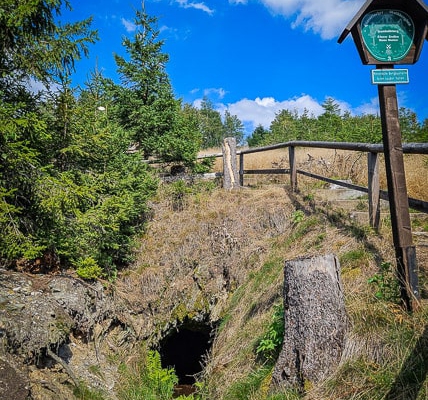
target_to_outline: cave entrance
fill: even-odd
[[[213,337],[213,328],[209,324],[191,321],[184,323],[161,340],[159,344],[159,351],[163,368],[170,367],[174,368],[179,381],[177,385],[187,385],[192,386],[195,382],[195,375],[202,372],[202,367],[204,356],[210,351]]]

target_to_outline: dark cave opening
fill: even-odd
[[[204,356],[210,351],[213,339],[212,334],[213,328],[209,325],[205,323],[197,323],[193,322],[183,324],[164,338],[159,344],[159,351],[161,356],[162,368],[170,367],[174,367],[180,385],[193,385],[195,382],[195,375],[202,372]]]

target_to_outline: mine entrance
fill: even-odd
[[[195,382],[195,374],[201,373],[204,356],[210,351],[213,337],[213,327],[208,324],[191,321],[189,321],[176,328],[159,343],[159,349],[163,368],[170,367],[174,367],[180,386],[192,386]]]

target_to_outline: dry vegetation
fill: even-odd
[[[296,148],[296,160],[299,169],[307,170],[320,175],[337,179],[350,179],[353,183],[367,186],[367,157],[366,153],[337,150],[310,148]],[[404,156],[408,193],[409,197],[428,200],[428,155],[404,155]],[[288,168],[288,149],[278,149],[269,151],[244,155],[245,168],[250,170],[276,168]],[[245,184],[256,185],[266,182],[266,176],[245,176]],[[383,191],[387,188],[383,156],[380,156],[380,181]],[[268,179],[272,182],[289,182],[288,176],[271,175]],[[216,172],[222,172],[222,158],[217,158],[214,168]],[[314,180],[300,176],[299,182],[313,186]],[[211,149],[204,152],[204,154],[216,154],[222,151],[218,149]]]
[[[251,188],[228,192],[201,184],[197,190],[175,184],[165,185],[153,208],[154,216],[142,245],[134,271],[122,280],[123,290],[135,292],[135,300],[151,304],[155,313],[166,312],[169,318],[182,318],[209,311],[211,320],[220,322],[211,354],[206,363],[201,386],[202,399],[303,399],[307,400],[348,399],[428,399],[428,356],[420,344],[428,345],[427,322],[428,314],[427,244],[428,218],[419,216],[413,220],[415,229],[422,233],[415,237],[423,298],[421,308],[413,314],[406,314],[396,302],[393,270],[394,256],[390,227],[386,218],[379,234],[349,217],[349,212],[337,208],[329,202],[317,198],[316,192],[320,185],[312,180],[299,178],[301,193],[295,196],[287,191],[288,177],[283,178],[284,185],[270,185],[281,181],[277,176],[259,176],[250,181]],[[343,361],[336,374],[322,384],[308,384],[304,395],[292,393],[269,394],[270,370],[265,368],[256,355],[255,348],[269,324],[274,304],[281,302],[283,262],[300,256],[335,253],[340,259],[348,313],[351,321],[351,330]],[[299,168],[310,167],[313,172],[365,184],[366,156],[362,154],[309,149],[300,149],[298,156]],[[409,196],[428,200],[427,178],[428,166],[427,157],[406,156]],[[246,156],[246,169],[271,168],[275,165],[287,164],[286,152],[279,150]],[[369,283],[374,276],[381,276],[381,281]],[[196,300],[198,291],[204,295],[202,300]]]

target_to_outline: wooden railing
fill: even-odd
[[[239,156],[239,175],[240,185],[244,186],[244,176],[251,174],[290,174],[290,186],[293,191],[298,191],[298,182],[297,178],[298,174],[365,193],[368,195],[370,225],[376,229],[379,229],[380,217],[380,199],[389,200],[388,192],[380,189],[379,176],[379,154],[383,153],[383,145],[379,144],[336,142],[300,141],[291,141],[289,142],[255,148],[244,149],[236,151],[236,155]],[[309,171],[305,171],[297,168],[295,153],[297,147],[306,148],[317,148],[363,152],[367,153],[368,161],[368,187],[365,187],[315,174]],[[249,170],[245,169],[245,155],[255,153],[269,151],[283,148],[288,148],[289,158],[289,168]],[[408,154],[428,154],[428,143],[408,143],[403,145],[403,153]],[[423,200],[409,198],[409,207],[417,211],[428,213],[428,202]],[[198,158],[215,157],[225,157],[222,153],[207,155]]]

